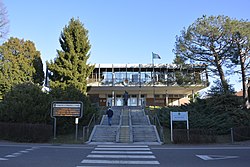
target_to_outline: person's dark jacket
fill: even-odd
[[[112,109],[108,109],[106,112],[106,113],[108,117],[112,117],[113,115],[113,110]]]

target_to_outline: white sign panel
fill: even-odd
[[[171,112],[172,116],[172,121],[188,121],[188,112]]]
[[[56,103],[52,105],[54,106],[52,107],[63,108],[80,108],[81,106],[81,104],[69,104],[71,103],[67,104],[60,103]]]
[[[171,128],[171,140],[173,143],[173,121],[186,121],[187,123],[187,129],[188,131],[189,129],[188,114],[188,112],[170,112],[170,122],[171,126],[170,124]],[[188,139],[189,141],[189,134],[187,130],[187,133]]]

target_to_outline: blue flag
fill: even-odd
[[[157,54],[152,52],[152,58],[155,59],[161,59],[161,57]]]

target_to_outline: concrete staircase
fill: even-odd
[[[155,126],[151,124],[147,115],[146,116],[144,110],[139,107],[112,107],[114,114],[112,120],[112,124],[110,127],[108,124],[107,117],[105,114],[102,118],[100,125],[96,125],[93,130],[90,137],[88,142],[101,142],[124,143],[151,143],[160,144],[161,142],[157,131]]]

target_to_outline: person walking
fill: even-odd
[[[128,92],[126,90],[123,96],[124,100],[124,106],[128,106]]]
[[[106,112],[108,119],[108,123],[110,127],[112,123],[113,111],[110,107]]]

